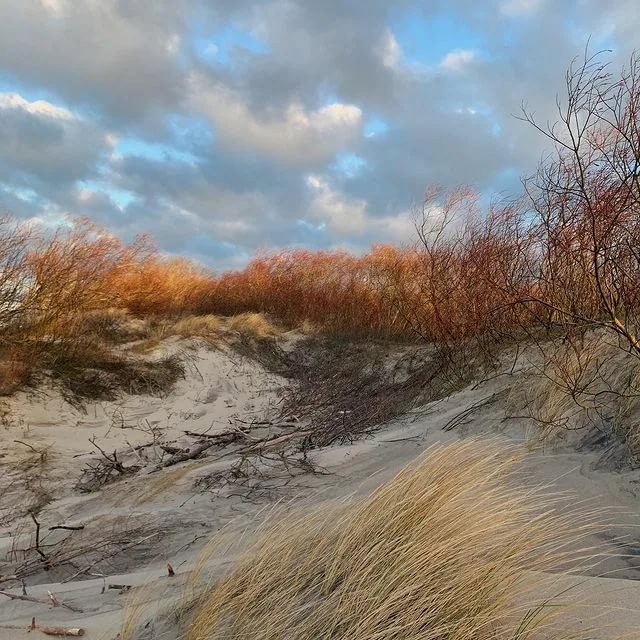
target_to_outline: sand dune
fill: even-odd
[[[505,421],[504,402],[478,402],[524,382],[524,378],[497,378],[457,392],[407,413],[365,438],[308,451],[309,467],[291,469],[265,456],[238,466],[238,447],[212,446],[195,459],[164,467],[176,452],[188,450],[199,440],[189,433],[215,435],[253,424],[252,429],[240,436],[243,451],[263,437],[281,438],[289,432],[274,427],[287,380],[266,370],[257,361],[226,348],[213,349],[195,344],[190,372],[167,397],[126,396],[120,401],[86,405],[86,412],[72,407],[53,388],[34,395],[20,393],[9,399],[0,447],[0,575],[23,575],[28,597],[40,602],[0,596],[0,638],[26,637],[26,629],[34,615],[38,624],[84,628],[87,638],[114,639],[126,615],[134,609],[139,620],[148,620],[181,595],[189,572],[210,537],[224,527],[238,532],[261,521],[265,507],[288,500],[292,508],[350,495],[367,495],[432,445],[471,437],[530,449],[521,466],[521,481],[532,486],[572,492],[588,509],[606,508],[604,528],[590,540],[612,556],[575,581],[579,604],[568,622],[576,632],[592,626],[607,628],[596,637],[633,636],[640,623],[640,563],[637,523],[640,471],[629,466],[612,469],[602,462],[605,449],[545,448],[530,436],[532,427],[525,419]],[[126,473],[115,473],[112,481],[92,492],[87,484],[87,468],[104,458],[100,450],[109,456],[115,451]],[[8,581],[0,586],[11,596],[23,595],[21,581]],[[50,606],[49,593],[72,608]],[[168,341],[163,350],[184,348],[185,342]],[[177,575],[168,578],[166,564],[170,562]],[[296,335],[283,336],[284,346]],[[37,523],[41,530],[35,552]]]

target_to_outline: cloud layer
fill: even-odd
[[[635,44],[640,17],[632,0],[570,0],[559,7],[548,0],[447,1],[335,0],[160,0],[151,3],[134,0],[0,0],[0,207],[20,217],[54,221],[65,215],[87,215],[127,238],[141,231],[151,231],[165,251],[194,256],[218,269],[242,265],[259,247],[301,246],[363,250],[373,242],[401,242],[412,238],[410,210],[428,184],[469,184],[486,194],[517,189],[519,176],[532,171],[546,144],[516,117],[524,100],[542,120],[554,117],[556,93],[561,93],[564,69],[591,37],[591,49],[610,48],[613,64],[621,64]]]

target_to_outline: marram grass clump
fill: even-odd
[[[197,640],[482,640],[568,637],[554,631],[555,607],[546,606],[550,587],[541,584],[555,579],[552,574],[574,564],[586,556],[583,541],[593,528],[594,517],[567,513],[567,499],[525,487],[515,471],[520,452],[469,442],[434,448],[369,497],[278,517],[260,528],[231,570],[189,603],[182,615],[184,639]]]

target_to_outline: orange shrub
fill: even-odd
[[[117,294],[119,304],[135,315],[173,315],[207,313],[208,308],[212,305],[211,299],[214,286],[213,275],[184,258],[163,258],[153,252],[142,260],[134,261],[116,273],[110,284],[111,290]]]
[[[366,256],[358,257],[342,252],[314,252],[303,250],[293,250],[255,258],[244,271],[226,273],[218,278],[213,299],[214,312],[228,315],[251,311],[265,312],[291,325],[298,325],[306,320],[333,330],[355,333],[362,332],[390,336],[407,332],[406,322],[402,321],[385,294],[385,269],[391,269],[402,256],[400,250],[390,247],[376,247]]]
[[[257,257],[242,271],[222,274],[216,281],[211,311],[225,316],[249,311],[266,313],[294,327],[306,321],[337,332],[406,339],[422,338],[428,341],[454,345],[473,337],[527,322],[527,313],[513,304],[525,296],[530,284],[527,260],[531,257],[530,247],[520,240],[521,216],[517,206],[492,209],[487,215],[476,211],[474,196],[466,191],[457,191],[438,204],[442,217],[433,228],[426,228],[427,221],[418,225],[420,241],[414,246],[376,245],[368,254],[357,256],[342,252],[291,250]]]

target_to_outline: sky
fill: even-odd
[[[403,243],[413,239],[412,212],[428,185],[469,185],[488,198],[518,192],[520,176],[530,174],[548,147],[541,135],[517,118],[524,101],[542,122],[555,119],[556,95],[562,94],[565,68],[590,40],[591,51],[608,49],[607,58],[620,67],[637,42],[640,20],[637,0],[169,0],[0,0],[0,211],[52,228],[73,216],[87,216],[126,240],[148,231],[164,253],[189,256],[217,270],[240,268],[257,252],[287,247],[364,251],[373,243]]]

